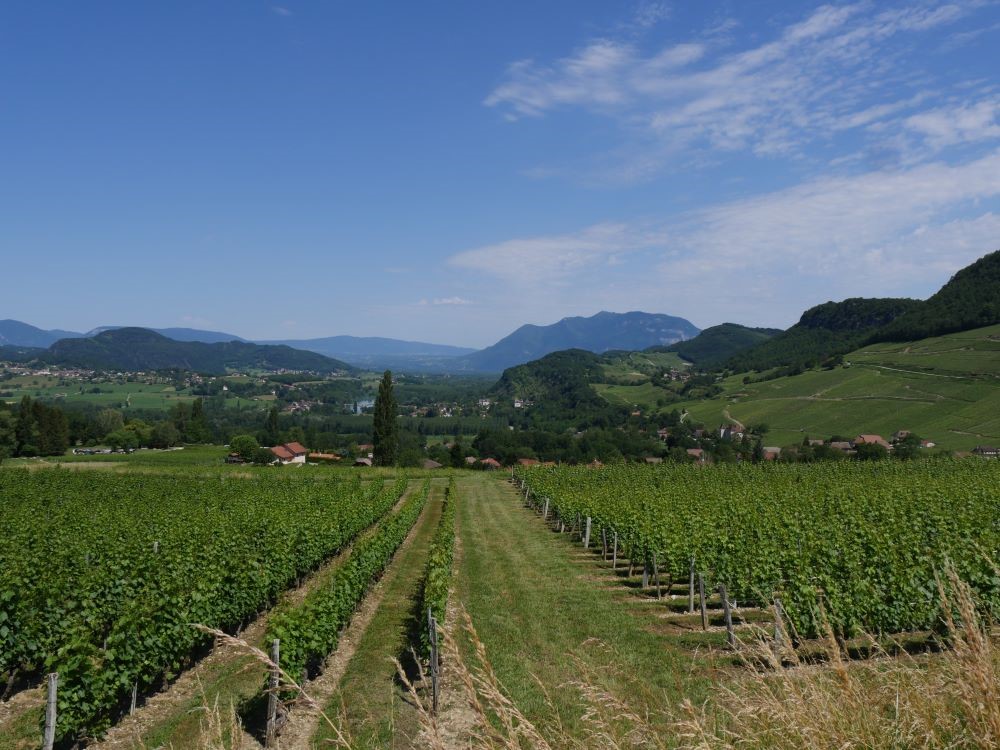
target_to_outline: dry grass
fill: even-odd
[[[889,657],[875,647],[874,657],[861,661],[847,661],[830,631],[826,639],[827,663],[817,666],[797,666],[785,670],[773,642],[762,638],[746,646],[746,674],[731,684],[721,687],[712,705],[697,706],[685,701],[678,727],[680,747],[695,750],[824,748],[853,749],[1000,748],[1000,657],[977,613],[971,590],[951,572],[939,586],[949,648],[937,655]]]
[[[575,662],[581,679],[569,684],[579,694],[583,731],[569,737],[559,722],[559,712],[550,700],[551,718],[542,726],[525,717],[501,685],[468,613],[459,610],[460,633],[444,632],[445,675],[456,682],[473,718],[472,726],[459,741],[442,726],[448,715],[436,716],[428,707],[424,675],[411,684],[399,670],[417,712],[422,732],[417,746],[437,750],[460,747],[472,750],[618,750],[680,748],[684,750],[788,750],[804,748],[891,750],[934,748],[981,750],[1000,748],[1000,655],[977,611],[971,590],[951,572],[939,584],[947,648],[939,654],[889,656],[872,641],[874,656],[861,661],[847,659],[831,632],[826,637],[827,661],[820,665],[797,665],[793,652],[779,648],[769,634],[760,631],[739,645],[744,667],[705,704],[697,706],[686,700],[678,707],[663,706],[673,729],[668,735],[653,728],[655,723],[600,685],[602,681],[582,659]],[[210,750],[242,750],[235,712],[224,713],[216,706],[206,710],[201,747]],[[352,748],[351,742],[327,715],[321,717],[336,732],[335,747]],[[311,701],[294,681],[283,674],[282,691],[293,690],[305,704]],[[247,652],[271,667],[266,654],[243,644]]]

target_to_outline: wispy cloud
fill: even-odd
[[[1000,150],[956,166],[938,162],[894,170],[881,170],[849,177],[828,177],[744,200],[732,201],[688,214],[655,227],[605,223],[570,234],[517,239],[461,253],[451,259],[453,265],[497,276],[516,288],[534,284],[548,285],[557,301],[561,282],[570,281],[576,298],[600,298],[605,305],[667,311],[716,322],[726,319],[780,325],[792,322],[802,310],[828,298],[912,293],[912,289],[932,289],[963,265],[1000,246]],[[626,285],[605,283],[610,264],[622,263]],[[591,273],[600,284],[580,283]],[[711,289],[729,290],[714,296]]]
[[[932,148],[938,149],[957,144],[990,140],[1000,138],[1000,95],[982,100],[924,111],[906,118],[903,124],[907,129],[922,136]]]
[[[288,8],[283,6],[275,5],[271,7],[272,12],[280,16],[287,17],[293,15],[292,11]]]
[[[607,223],[592,226],[578,232],[568,234],[515,239],[462,252],[449,258],[450,265],[526,283],[548,283],[599,267],[620,264],[622,256],[633,252],[662,246],[664,237],[656,232],[620,223]]]
[[[964,2],[920,2],[890,6],[866,3],[821,6],[804,18],[781,29],[773,39],[739,51],[728,52],[713,34],[703,33],[649,52],[628,38],[596,38],[568,56],[548,63],[525,59],[510,64],[504,80],[483,101],[512,120],[542,117],[558,109],[576,108],[620,121],[623,140],[640,139],[645,163],[631,170],[633,178],[645,175],[672,157],[691,159],[692,148],[724,152],[748,151],[764,157],[800,154],[810,143],[826,143],[834,134],[851,129],[884,142],[907,132],[903,125],[905,116],[919,114],[917,108],[935,97],[934,87],[903,51],[924,33],[951,24],[975,11],[982,3],[971,0]],[[734,22],[725,18],[718,27],[728,34]]]

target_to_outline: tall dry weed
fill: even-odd
[[[502,685],[468,613],[458,608],[459,634],[445,627],[442,640],[448,698],[438,716],[430,709],[425,675],[411,683],[400,666],[399,671],[422,730],[416,746],[433,750],[634,750],[638,748],[693,750],[799,750],[803,748],[835,748],[839,750],[921,750],[925,749],[1000,750],[1000,655],[986,625],[978,615],[972,590],[949,570],[939,585],[945,630],[944,650],[938,653],[889,655],[874,638],[869,641],[870,658],[849,660],[829,627],[822,641],[826,660],[818,665],[799,662],[794,651],[761,630],[738,644],[742,666],[702,705],[685,700],[653,717],[604,686],[608,682],[584,658],[572,656],[579,679],[557,687],[572,687],[578,697],[576,729],[570,734],[561,723],[561,710],[545,685],[540,685],[547,703],[545,724],[526,717]],[[241,750],[237,741],[227,745],[225,738],[238,738],[237,721],[214,706],[203,722],[205,750]],[[331,747],[351,748],[350,740],[327,715],[320,716],[338,734]],[[300,687],[285,675],[281,688],[299,691],[298,701],[319,710]],[[271,665],[266,654],[247,645],[245,650],[266,665]]]

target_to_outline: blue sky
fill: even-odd
[[[408,2],[18,2],[0,2],[0,316],[77,331],[110,324],[205,327],[255,338],[380,335],[474,346],[488,345],[524,322],[549,323],[565,316],[637,309],[680,315],[702,327],[726,321],[786,327],[813,303],[853,296],[928,296],[959,268],[1000,246],[1000,5],[994,0],[833,3],[600,1]]]

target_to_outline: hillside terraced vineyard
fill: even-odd
[[[36,681],[44,672],[59,672],[57,737],[64,741],[101,734],[127,707],[133,691],[143,694],[183,670],[211,639],[191,626],[193,622],[220,629],[234,629],[274,602],[280,593],[342,548],[391,509],[407,483],[324,478],[194,476],[183,472],[155,475],[74,472],[58,470],[0,472],[0,528],[4,528],[4,543],[0,548],[0,693],[7,683]]]
[[[940,603],[937,579],[949,564],[972,587],[984,609],[1000,615],[1000,572],[992,562],[1000,559],[1000,462],[942,460],[906,465],[886,461],[869,465],[845,462],[807,465],[720,465],[704,471],[683,466],[620,466],[594,470],[582,467],[531,468],[518,473],[536,502],[570,520],[591,517],[595,535],[616,538],[624,554],[643,565],[653,560],[674,581],[688,581],[691,559],[712,585],[725,584],[735,601],[767,606],[778,595],[793,626],[803,637],[819,634],[824,617],[844,636],[862,631],[890,633],[934,628],[940,620]]]

